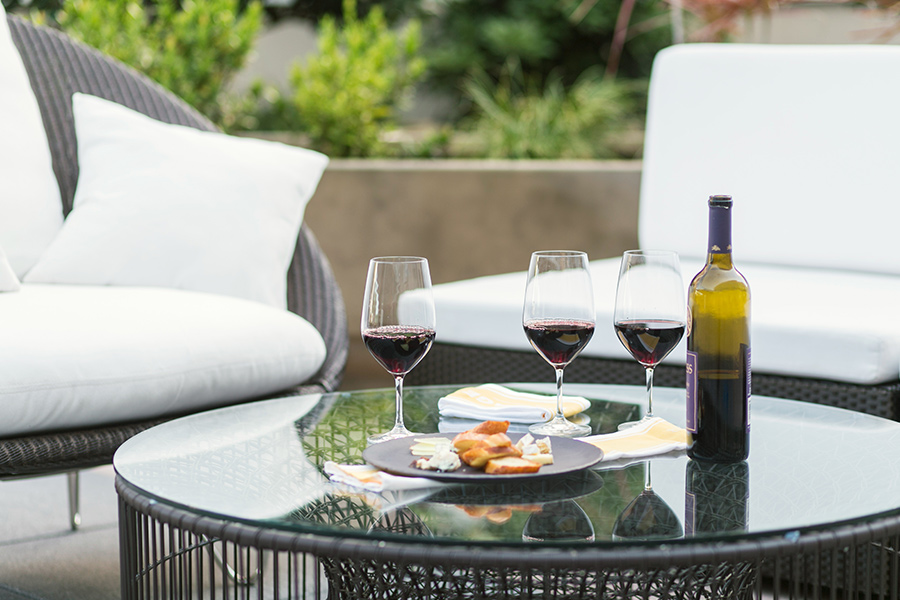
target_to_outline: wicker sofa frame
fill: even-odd
[[[507,382],[549,382],[553,378],[551,369],[537,353],[436,343],[427,356],[406,378],[409,385],[436,385],[490,381]],[[848,409],[900,421],[900,381],[876,385],[861,385],[833,381],[753,372],[753,394],[800,400]],[[644,369],[634,361],[580,356],[565,369],[566,382],[645,385]],[[684,367],[661,364],[655,371],[655,385],[684,388],[685,383]]]
[[[71,212],[78,173],[75,133],[71,102],[72,93],[78,91],[109,99],[162,121],[209,131],[217,130],[214,124],[162,87],[111,58],[52,29],[37,26],[10,14],[8,21],[12,37],[22,57],[38,102],[48,136],[54,171],[60,186],[64,214]],[[312,393],[333,391],[340,385],[347,359],[348,340],[346,316],[342,296],[330,266],[312,232],[304,225],[300,233],[288,276],[288,309],[311,322],[324,338],[327,350],[326,362],[315,376],[296,388],[283,393]],[[86,429],[56,432],[0,440],[0,478],[49,474],[109,464],[117,447],[134,434],[173,417]]]

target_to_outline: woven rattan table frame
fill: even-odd
[[[896,600],[900,589],[900,514],[886,515],[872,522],[789,536],[762,537],[721,544],[700,543],[685,545],[652,544],[622,548],[546,549],[524,551],[520,548],[424,545],[302,534],[219,520],[153,501],[119,478],[122,591],[123,600],[142,598],[297,598],[331,597],[392,598],[761,598],[765,594],[794,598],[882,598]],[[237,571],[246,571],[249,564],[258,576],[251,585],[229,577],[224,563],[214,556],[225,556]],[[321,587],[316,569],[324,570],[329,586]]]

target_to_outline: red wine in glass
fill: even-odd
[[[593,429],[585,423],[572,423],[564,415],[562,390],[564,369],[581,351],[592,337],[595,326],[595,312],[593,291],[587,254],[580,251],[537,251],[532,254],[527,276],[522,321],[525,334],[531,345],[554,369],[556,376],[556,409],[553,417],[548,421],[531,425],[528,430],[535,435],[551,435],[574,437],[589,435]]]
[[[647,411],[639,421],[619,424],[620,429],[640,423],[646,423],[653,415],[653,383],[654,369],[679,343],[685,332],[686,316],[685,288],[682,277],[680,263],[677,253],[664,250],[630,250],[623,253],[618,278],[613,325],[618,338],[623,345],[645,370],[647,398]]]
[[[385,326],[365,331],[361,333],[366,347],[375,359],[390,373],[396,375],[407,374],[425,356],[430,348],[435,337],[435,330],[423,327],[413,326]]]
[[[393,376],[395,392],[394,396],[395,404],[394,426],[388,432],[367,436],[367,442],[372,444],[414,435],[405,427],[403,413],[403,380],[406,374],[418,364],[428,352],[435,337],[435,315],[428,260],[422,257],[400,256],[371,258],[368,270],[360,324],[360,331],[365,345],[377,362]]]
[[[656,366],[676,347],[682,338],[686,327],[683,322],[659,319],[648,319],[646,320],[627,320],[616,322],[614,327],[620,341],[636,360],[643,366]]]
[[[532,320],[525,323],[524,328],[527,338],[534,348],[552,365],[556,367],[568,365],[580,352],[592,337],[595,326],[593,322],[569,319],[557,319],[553,320]]]

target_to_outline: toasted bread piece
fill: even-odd
[[[488,447],[479,446],[475,446],[460,455],[461,460],[473,468],[482,468],[488,461],[496,458],[513,456],[517,457],[521,455],[521,452],[510,444],[509,445]]]
[[[498,433],[492,434],[486,437],[481,444],[485,446],[497,447],[504,446],[513,446],[511,439],[503,432]]]
[[[482,433],[474,433],[470,431],[465,431],[455,436],[452,442],[453,447],[456,448],[457,452],[461,454],[476,444],[484,440],[489,435]]]
[[[483,433],[489,435],[500,433],[506,433],[509,427],[510,422],[508,420],[504,421],[485,421],[468,430],[474,433]]]
[[[530,461],[518,457],[508,456],[507,457],[495,458],[488,461],[485,468],[485,473],[492,474],[514,474],[533,473],[539,471],[540,465]]]

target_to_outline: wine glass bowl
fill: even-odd
[[[620,424],[620,429],[644,422],[653,417],[652,403],[654,369],[679,343],[684,335],[686,324],[686,309],[685,290],[678,255],[674,252],[662,250],[631,250],[624,253],[621,260],[617,286],[614,319],[614,329],[621,343],[645,370],[648,405],[647,411],[640,421]]]
[[[366,348],[379,364],[393,376],[395,381],[395,420],[393,428],[386,433],[370,436],[367,441],[371,444],[413,435],[405,426],[403,416],[402,388],[404,376],[421,361],[430,349],[435,336],[435,316],[428,259],[417,257],[396,256],[372,258],[369,263],[361,321],[361,333]]]
[[[540,251],[532,254],[528,272],[523,310],[523,325],[526,336],[534,349],[553,367],[556,373],[557,399],[555,415],[549,421],[532,425],[528,430],[534,434],[570,437],[589,435],[592,431],[590,426],[572,423],[564,416],[562,394],[563,370],[580,353],[592,337],[595,326],[595,313],[592,284],[586,253],[577,251]]]

